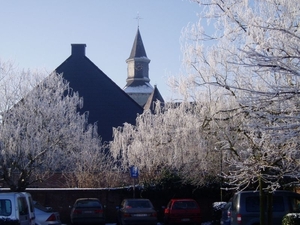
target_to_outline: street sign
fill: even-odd
[[[134,166],[131,166],[130,169],[130,176],[133,178],[138,178],[139,173],[138,172],[138,167]]]

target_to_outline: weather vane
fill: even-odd
[[[138,27],[139,27],[139,23],[142,18],[140,16],[138,11],[137,13],[137,17],[134,18],[137,20]]]

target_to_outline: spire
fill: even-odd
[[[140,34],[139,27],[138,27],[136,36],[135,37],[135,38],[131,52],[131,53],[128,59],[131,59],[141,57],[145,57],[147,58],[146,52],[144,47],[142,39]]]
[[[153,92],[153,88],[150,83],[149,74],[149,66],[150,60],[147,56],[140,33],[139,28],[138,29],[134,41],[130,56],[126,61],[127,65],[127,77],[126,81],[127,83],[123,90],[133,99],[141,106],[144,106],[149,96]]]

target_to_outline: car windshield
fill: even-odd
[[[128,208],[150,208],[152,207],[149,201],[137,201],[131,200],[127,202],[125,207]]]
[[[100,208],[102,207],[100,202],[95,200],[81,200],[83,201],[78,201],[76,204],[76,208]]]
[[[34,208],[38,209],[45,212],[52,212],[53,211],[51,207],[45,207],[38,202],[34,201],[33,204]]]
[[[175,203],[174,201],[173,208],[174,209],[193,209],[198,208],[196,203],[193,201],[176,201]]]

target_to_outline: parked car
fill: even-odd
[[[222,209],[221,217],[220,222],[221,225],[231,225],[231,209],[232,203],[230,200],[229,203],[228,201]]]
[[[259,224],[260,218],[260,208],[259,191],[242,191],[237,193],[233,196],[231,210],[231,225],[252,225]],[[282,218],[288,213],[300,212],[300,194],[292,192],[286,191],[276,191],[273,193],[272,206],[272,225],[281,225]],[[267,208],[267,203],[265,203],[265,204]]]
[[[224,206],[228,203],[223,201],[219,201],[217,202],[213,202],[212,205],[212,224],[217,224],[219,225],[221,223],[222,211],[224,207]]]
[[[42,206],[41,204],[35,201],[34,201],[33,205],[36,218],[35,219],[35,224],[38,225],[61,225],[60,216],[58,212],[54,212],[52,209],[52,208]]]
[[[157,213],[153,206],[153,205],[149,199],[124,199],[121,204],[121,205],[118,209],[118,221],[119,225],[137,225],[141,224],[146,225],[156,225],[157,223]]]
[[[75,202],[72,208],[70,216],[71,218],[71,223],[74,224],[105,224],[105,218],[103,205],[101,203],[98,198],[80,198],[75,201]]]
[[[196,224],[201,224],[201,219],[200,208],[197,202],[193,199],[171,199],[167,205],[167,206],[164,211],[164,223],[167,224],[191,224],[189,223]]]
[[[9,223],[13,224],[15,222],[21,225],[31,225],[31,215],[29,211],[30,206],[28,202],[24,193],[10,192],[8,193],[0,193],[0,220],[3,221],[7,221],[8,225]]]

